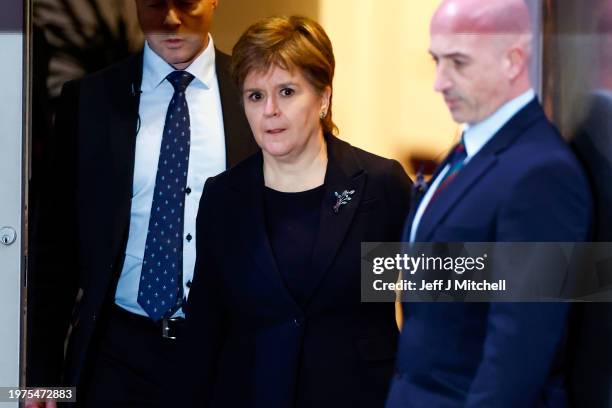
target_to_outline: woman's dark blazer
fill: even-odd
[[[305,308],[299,307],[288,291],[277,268],[267,235],[263,203],[264,186],[262,153],[258,153],[233,168],[207,181],[197,218],[197,257],[195,275],[189,297],[187,316],[186,347],[194,372],[186,375],[196,382],[188,387],[205,406],[285,408],[296,407],[366,407],[370,408],[383,407],[392,374],[397,337],[393,303],[361,303],[360,298],[360,242],[365,241],[399,241],[410,201],[410,181],[398,162],[370,154],[327,134],[328,159],[319,230],[313,256],[313,266],[306,290],[310,298]],[[336,201],[334,192],[355,190],[351,201],[334,214],[332,208]]]

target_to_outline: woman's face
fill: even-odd
[[[273,64],[266,72],[258,71],[252,71],[246,76],[243,87],[243,99],[246,115],[256,141],[262,150],[265,156],[284,161],[292,161],[297,160],[304,154],[312,153],[320,150],[323,139],[322,129],[320,123],[320,115],[322,111],[326,112],[331,91],[329,88],[320,94],[313,87],[306,79],[299,69],[288,71]]]

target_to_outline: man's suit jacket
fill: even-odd
[[[397,373],[388,401],[388,407],[517,407],[564,406],[566,399],[563,381],[563,353],[568,305],[556,303],[405,303],[405,321],[398,351]],[[420,223],[416,242],[517,242],[584,241],[587,237],[591,214],[591,199],[586,179],[577,161],[552,125],[547,120],[538,102],[534,99],[514,116],[459,172],[454,180],[431,202]]]
[[[319,230],[315,243],[310,274],[306,280],[307,306],[301,307],[290,295],[277,268],[267,235],[263,201],[264,187],[262,154],[258,153],[238,166],[207,181],[196,224],[198,233],[196,270],[189,300],[187,319],[187,350],[194,369],[193,384],[182,388],[198,392],[188,406],[205,399],[204,406],[285,408],[290,407],[383,407],[392,373],[398,332],[392,303],[360,303],[360,245],[362,241],[397,241],[401,236],[402,223],[407,214],[410,200],[410,181],[398,162],[374,156],[330,135],[326,136],[329,159],[325,178]],[[351,201],[334,214],[335,194],[354,189]]]
[[[138,116],[143,57],[141,52],[125,61],[83,79],[65,83],[60,100],[56,120],[56,145],[40,212],[40,222],[35,239],[37,250],[28,308],[30,312],[31,342],[29,357],[29,385],[58,384],[65,360],[64,384],[78,384],[94,331],[104,319],[105,309],[113,302],[118,278],[122,269],[129,228],[135,156],[135,144],[140,120]],[[233,166],[257,150],[239,100],[239,95],[229,76],[229,56],[216,51],[216,65],[225,132],[227,167]],[[64,360],[64,341],[70,326],[71,333]]]

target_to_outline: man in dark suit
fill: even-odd
[[[436,171],[407,226],[405,240],[413,242],[486,242],[581,241],[587,238],[591,214],[591,199],[585,176],[577,161],[556,130],[546,118],[530,85],[528,71],[530,52],[530,22],[528,10],[522,0],[445,0],[432,18],[430,52],[436,64],[435,90],[442,94],[454,120],[465,125],[462,140]],[[405,317],[396,366],[396,373],[386,407],[520,407],[563,406],[567,403],[564,385],[563,357],[568,305],[556,303],[405,303]]]
[[[160,392],[167,376],[180,376],[181,372],[170,372],[171,362],[179,356],[175,339],[180,337],[184,313],[181,307],[189,291],[195,260],[195,220],[205,180],[238,163],[257,149],[228,71],[229,57],[215,50],[209,30],[217,0],[161,1],[136,0],[138,15],[146,40],[143,52],[105,70],[64,86],[56,119],[57,143],[38,230],[39,247],[29,308],[33,319],[28,371],[29,386],[76,385],[79,406],[162,406]]]

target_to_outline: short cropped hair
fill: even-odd
[[[306,17],[298,16],[288,17],[271,17],[260,20],[249,27],[242,35],[234,47],[232,53],[231,71],[233,79],[238,88],[242,91],[247,75],[252,71],[258,71],[265,72],[274,65],[286,70],[299,69],[313,88],[320,93],[328,86],[331,90],[335,67],[335,61],[331,41],[321,26],[316,22]],[[337,128],[332,119],[331,94],[326,116],[321,121],[322,130],[327,133],[337,133]]]

